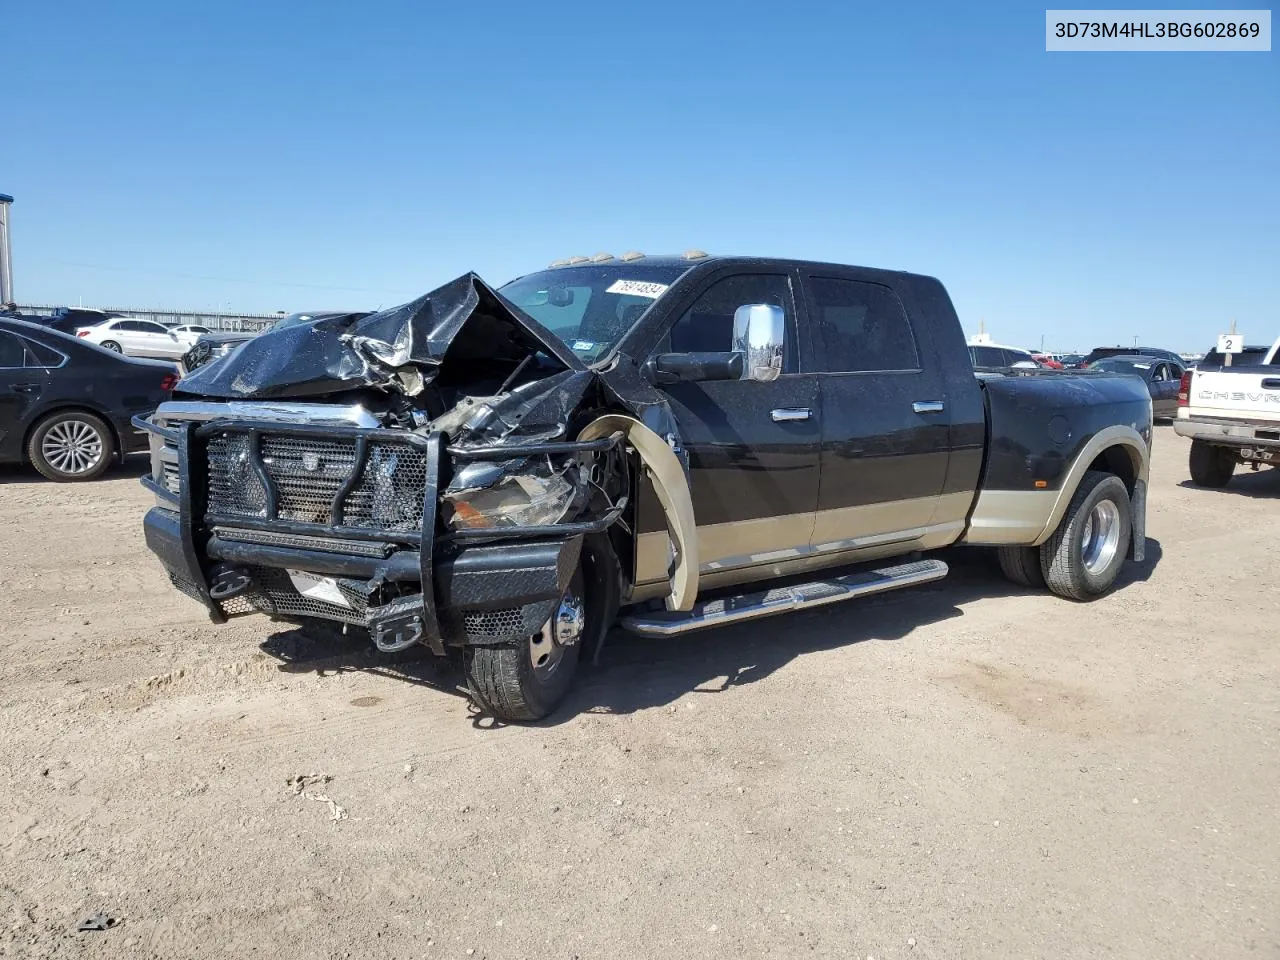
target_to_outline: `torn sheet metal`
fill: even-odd
[[[579,435],[578,440],[599,439],[620,429],[626,432],[628,442],[638,453],[663,509],[671,542],[676,549],[668,572],[670,591],[666,599],[667,609],[674,611],[687,611],[692,609],[697,597],[699,573],[698,560],[698,536],[686,469],[667,442],[635,418],[616,414],[603,416],[591,422]]]
[[[474,404],[462,418],[453,410],[434,422],[433,428],[453,433],[461,444],[487,444],[506,439],[528,441],[561,439],[566,437],[569,420],[582,404],[586,393],[596,380],[596,374],[586,369],[564,371],[523,385],[502,396],[490,398]],[[445,424],[456,423],[456,431]]]
[[[355,320],[349,317],[319,320],[261,334],[219,362],[197,369],[180,383],[181,393],[224,398],[303,398],[365,387],[377,388],[415,396],[434,380],[443,361],[482,364],[490,368],[518,363],[538,351],[566,369],[583,371],[584,365],[560,339],[503,298],[476,275],[470,272],[409,303]]]
[[[670,569],[669,610],[689,610],[697,598],[697,532],[690,495],[688,459],[666,396],[641,376],[635,359],[620,354],[607,366],[587,368],[562,340],[509,302],[471,272],[409,303],[374,314],[328,317],[260,334],[226,357],[195,370],[180,382],[179,392],[186,396],[260,400],[320,398],[364,388],[410,399],[411,413],[387,411],[392,422],[443,433],[461,447],[569,438],[587,410],[620,410],[592,421],[578,439],[598,438],[622,428],[642,461],[664,511],[675,554]],[[446,393],[448,410],[436,406]]]

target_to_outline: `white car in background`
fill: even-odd
[[[968,349],[971,364],[976,372],[1002,372],[1018,369],[1038,369],[1042,366],[1036,362],[1031,352],[1022,348],[993,343],[987,340],[979,340],[973,338],[969,340]]]
[[[147,320],[124,317],[117,317],[92,326],[78,328],[75,333],[78,338],[128,356],[170,359],[175,360],[181,357],[195,340],[180,336],[159,323]]]
[[[186,324],[168,327],[169,331],[180,339],[188,349],[196,343],[201,336],[212,333],[210,328],[194,324]]]

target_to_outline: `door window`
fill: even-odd
[[[62,365],[66,357],[57,351],[42,344],[32,341],[26,341],[27,354],[26,365],[30,367],[58,367]]]
[[[25,348],[23,340],[8,332],[0,331],[0,369],[22,368],[25,364]]]
[[[913,371],[920,367],[915,338],[904,309],[896,294],[888,287],[880,284],[824,277],[811,277],[808,282],[811,318],[821,349],[817,369],[829,372]]]
[[[725,352],[732,349],[734,315],[739,306],[752,304],[768,304],[781,308],[787,317],[784,353],[784,372],[794,372],[793,306],[789,278],[783,274],[731,275],[715,282],[680,316],[667,335],[667,341],[659,352]]]
[[[1000,368],[1007,365],[1003,351],[997,348],[986,346],[977,346],[972,349],[976,357],[975,366],[983,368]]]

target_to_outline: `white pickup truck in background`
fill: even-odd
[[[1260,360],[1245,357],[1240,364],[1188,371],[1181,380],[1175,429],[1178,434],[1191,438],[1190,471],[1193,482],[1200,486],[1218,488],[1227,486],[1238,462],[1250,463],[1256,469],[1261,465],[1280,466],[1280,338]]]

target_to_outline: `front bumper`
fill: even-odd
[[[202,546],[185,536],[180,513],[154,506],[144,517],[145,542],[160,561],[175,588],[205,606],[215,623],[245,614],[262,613],[284,620],[315,618],[351,624],[388,637],[417,629],[420,640],[442,654],[446,645],[503,643],[533,634],[550,617],[568,586],[580,556],[582,537],[511,544],[461,546],[432,563],[429,590],[421,582],[422,558],[418,550],[403,549],[380,558],[242,542],[215,535],[206,537]],[[304,571],[334,579],[341,602],[301,593],[289,571]],[[229,596],[218,596],[220,582],[226,582],[231,571],[248,582]],[[424,596],[433,597],[436,628],[431,631],[423,621]],[[400,594],[389,599],[378,596],[385,591]]]
[[[367,427],[270,422],[229,418],[176,424],[134,420],[158,439],[153,474],[142,481],[159,499],[143,520],[146,540],[177,589],[204,605],[215,622],[256,612],[287,620],[319,618],[367,628],[381,650],[396,650],[420,641],[441,654],[447,645],[499,644],[535,634],[556,609],[577,567],[584,535],[605,530],[626,508],[626,496],[601,515],[578,522],[535,527],[446,530],[437,518],[437,493],[456,461],[507,458],[532,453],[591,453],[613,449],[623,435],[592,441],[459,449],[447,447],[439,433],[428,437]],[[304,478],[281,472],[281,444],[308,451],[302,460],[320,466]],[[237,440],[237,474],[227,473],[229,438]],[[261,508],[247,511],[243,497],[247,489],[259,492]],[[412,484],[386,485],[411,475]],[[307,506],[306,520],[299,519],[300,504]],[[370,493],[374,481],[385,485]]]

